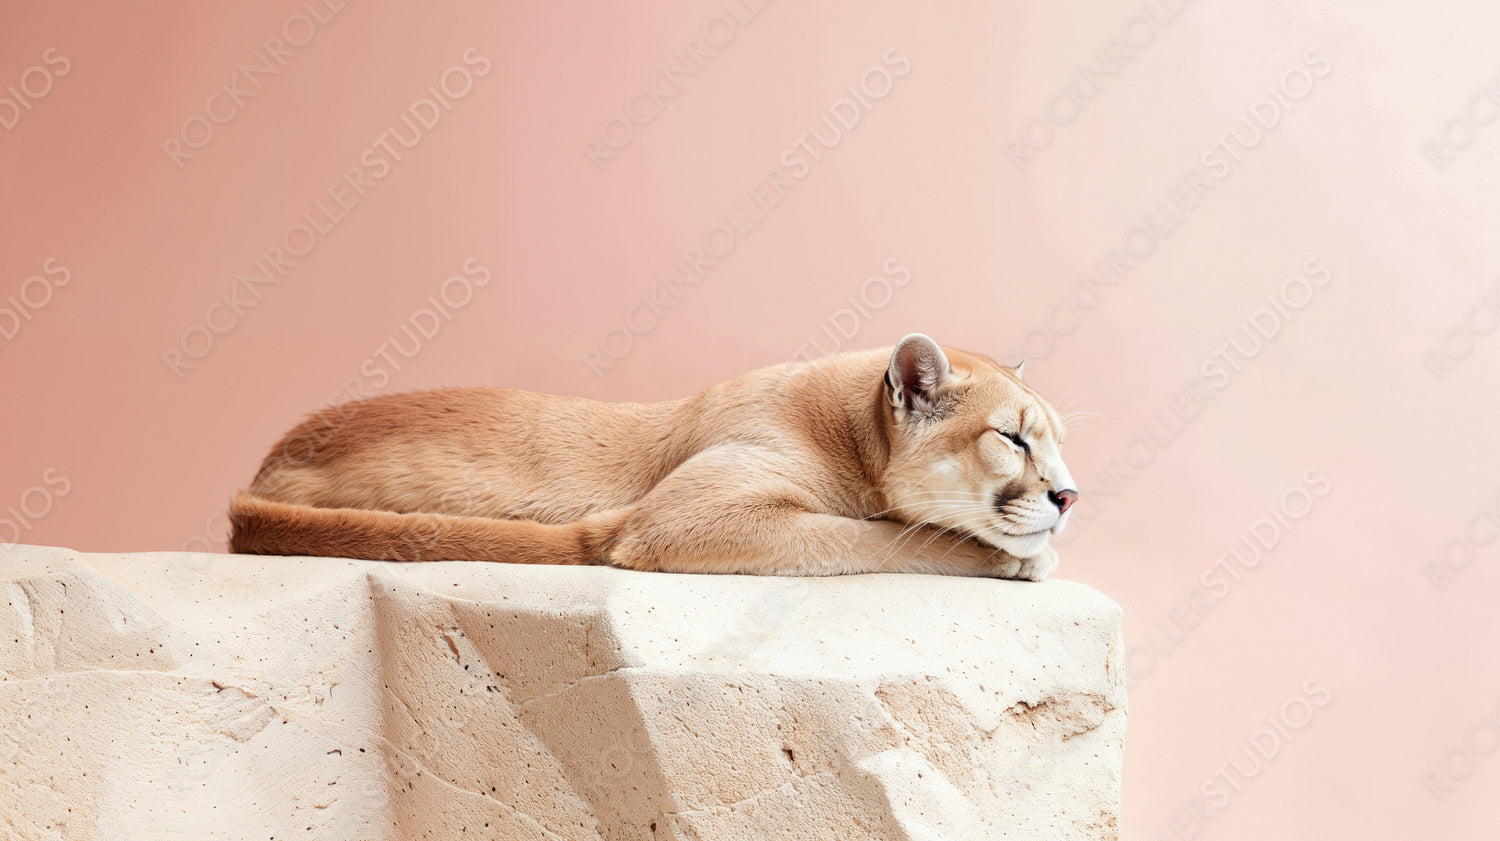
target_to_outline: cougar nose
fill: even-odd
[[[1079,495],[1076,490],[1063,490],[1061,491],[1050,491],[1048,494],[1049,498],[1059,509],[1059,515],[1066,513],[1069,508],[1075,503]]]

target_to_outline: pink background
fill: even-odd
[[[1085,494],[1058,575],[1092,584],[1125,605],[1132,685],[1124,838],[1483,839],[1500,833],[1500,677],[1496,612],[1500,331],[1495,326],[1500,160],[1498,13],[1485,4],[1215,3],[856,4],[767,2],[377,4],[308,0],[323,24],[289,0],[230,5],[132,2],[8,6],[0,30],[0,101],[0,151],[0,539],[103,551],[223,547],[223,505],[282,431],[341,392],[487,383],[613,400],[667,399],[799,353],[837,324],[842,348],[884,345],[910,330],[1007,359],[1027,343],[1030,380],[1057,404],[1098,414],[1073,430],[1065,454]],[[326,235],[291,234],[298,256],[278,285],[240,286],[306,213],[339,212],[328,190],[373,147],[390,168]],[[690,250],[725,249],[724,214],[771,194],[758,182],[777,168],[793,187],[697,283],[665,292],[659,283]],[[376,141],[442,81],[459,97],[396,163]],[[1211,359],[1267,301],[1305,302],[1259,317],[1278,333],[1232,366]],[[291,55],[239,105],[221,94],[276,36]],[[1257,524],[1274,548],[1235,581],[1216,563]],[[796,144],[830,112],[859,118],[816,162]],[[1214,775],[1278,725],[1269,761],[1226,786]],[[380,349],[413,320],[441,327],[410,359]],[[645,95],[662,65],[695,68],[657,108]],[[1127,252],[1118,282],[1079,287],[1113,251]],[[1274,128],[1255,140],[1241,122],[1257,104]],[[911,272],[903,286],[876,281],[889,260]],[[613,158],[596,163],[584,149],[607,131]],[[451,318],[415,315],[447,290]],[[601,376],[584,359],[603,349],[618,356]],[[163,151],[188,131],[190,160]],[[1107,62],[1119,70],[1079,81],[1080,70]],[[162,359],[188,342],[190,369]],[[1236,126],[1249,145],[1214,148]]]

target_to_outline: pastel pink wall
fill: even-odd
[[[1497,248],[1500,243],[1500,16],[1490,4],[1240,3],[820,3],[762,2],[344,4],[327,0],[218,4],[130,2],[7,6],[0,35],[0,539],[112,551],[222,547],[224,504],[279,434],[306,413],[352,392],[484,383],[626,401],[678,397],[747,369],[824,348],[884,344],[911,330],[1008,359],[1026,352],[1030,380],[1058,403],[1099,414],[1070,435],[1067,457],[1085,495],[1059,574],[1095,585],[1126,606],[1131,694],[1125,838],[1480,839],[1500,832],[1493,792],[1500,779],[1499,551]],[[409,149],[386,133],[412,138],[402,113],[438,121]],[[385,345],[413,346],[402,325],[434,333],[409,360]],[[806,132],[831,136],[824,115],[854,124],[827,150]],[[693,285],[666,283],[692,258],[705,272]]]

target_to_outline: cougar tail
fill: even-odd
[[[628,517],[629,510],[609,511],[567,524],[421,513],[401,513],[345,508],[320,508],[279,502],[241,491],[230,504],[231,537],[230,550],[235,553],[335,557],[380,560],[421,561],[457,560],[569,565],[602,564],[604,550]]]

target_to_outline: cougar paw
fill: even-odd
[[[1018,558],[1007,554],[995,562],[991,575],[996,578],[1034,581],[1043,581],[1058,567],[1059,557],[1055,549],[1049,545],[1037,554],[1026,558]]]

